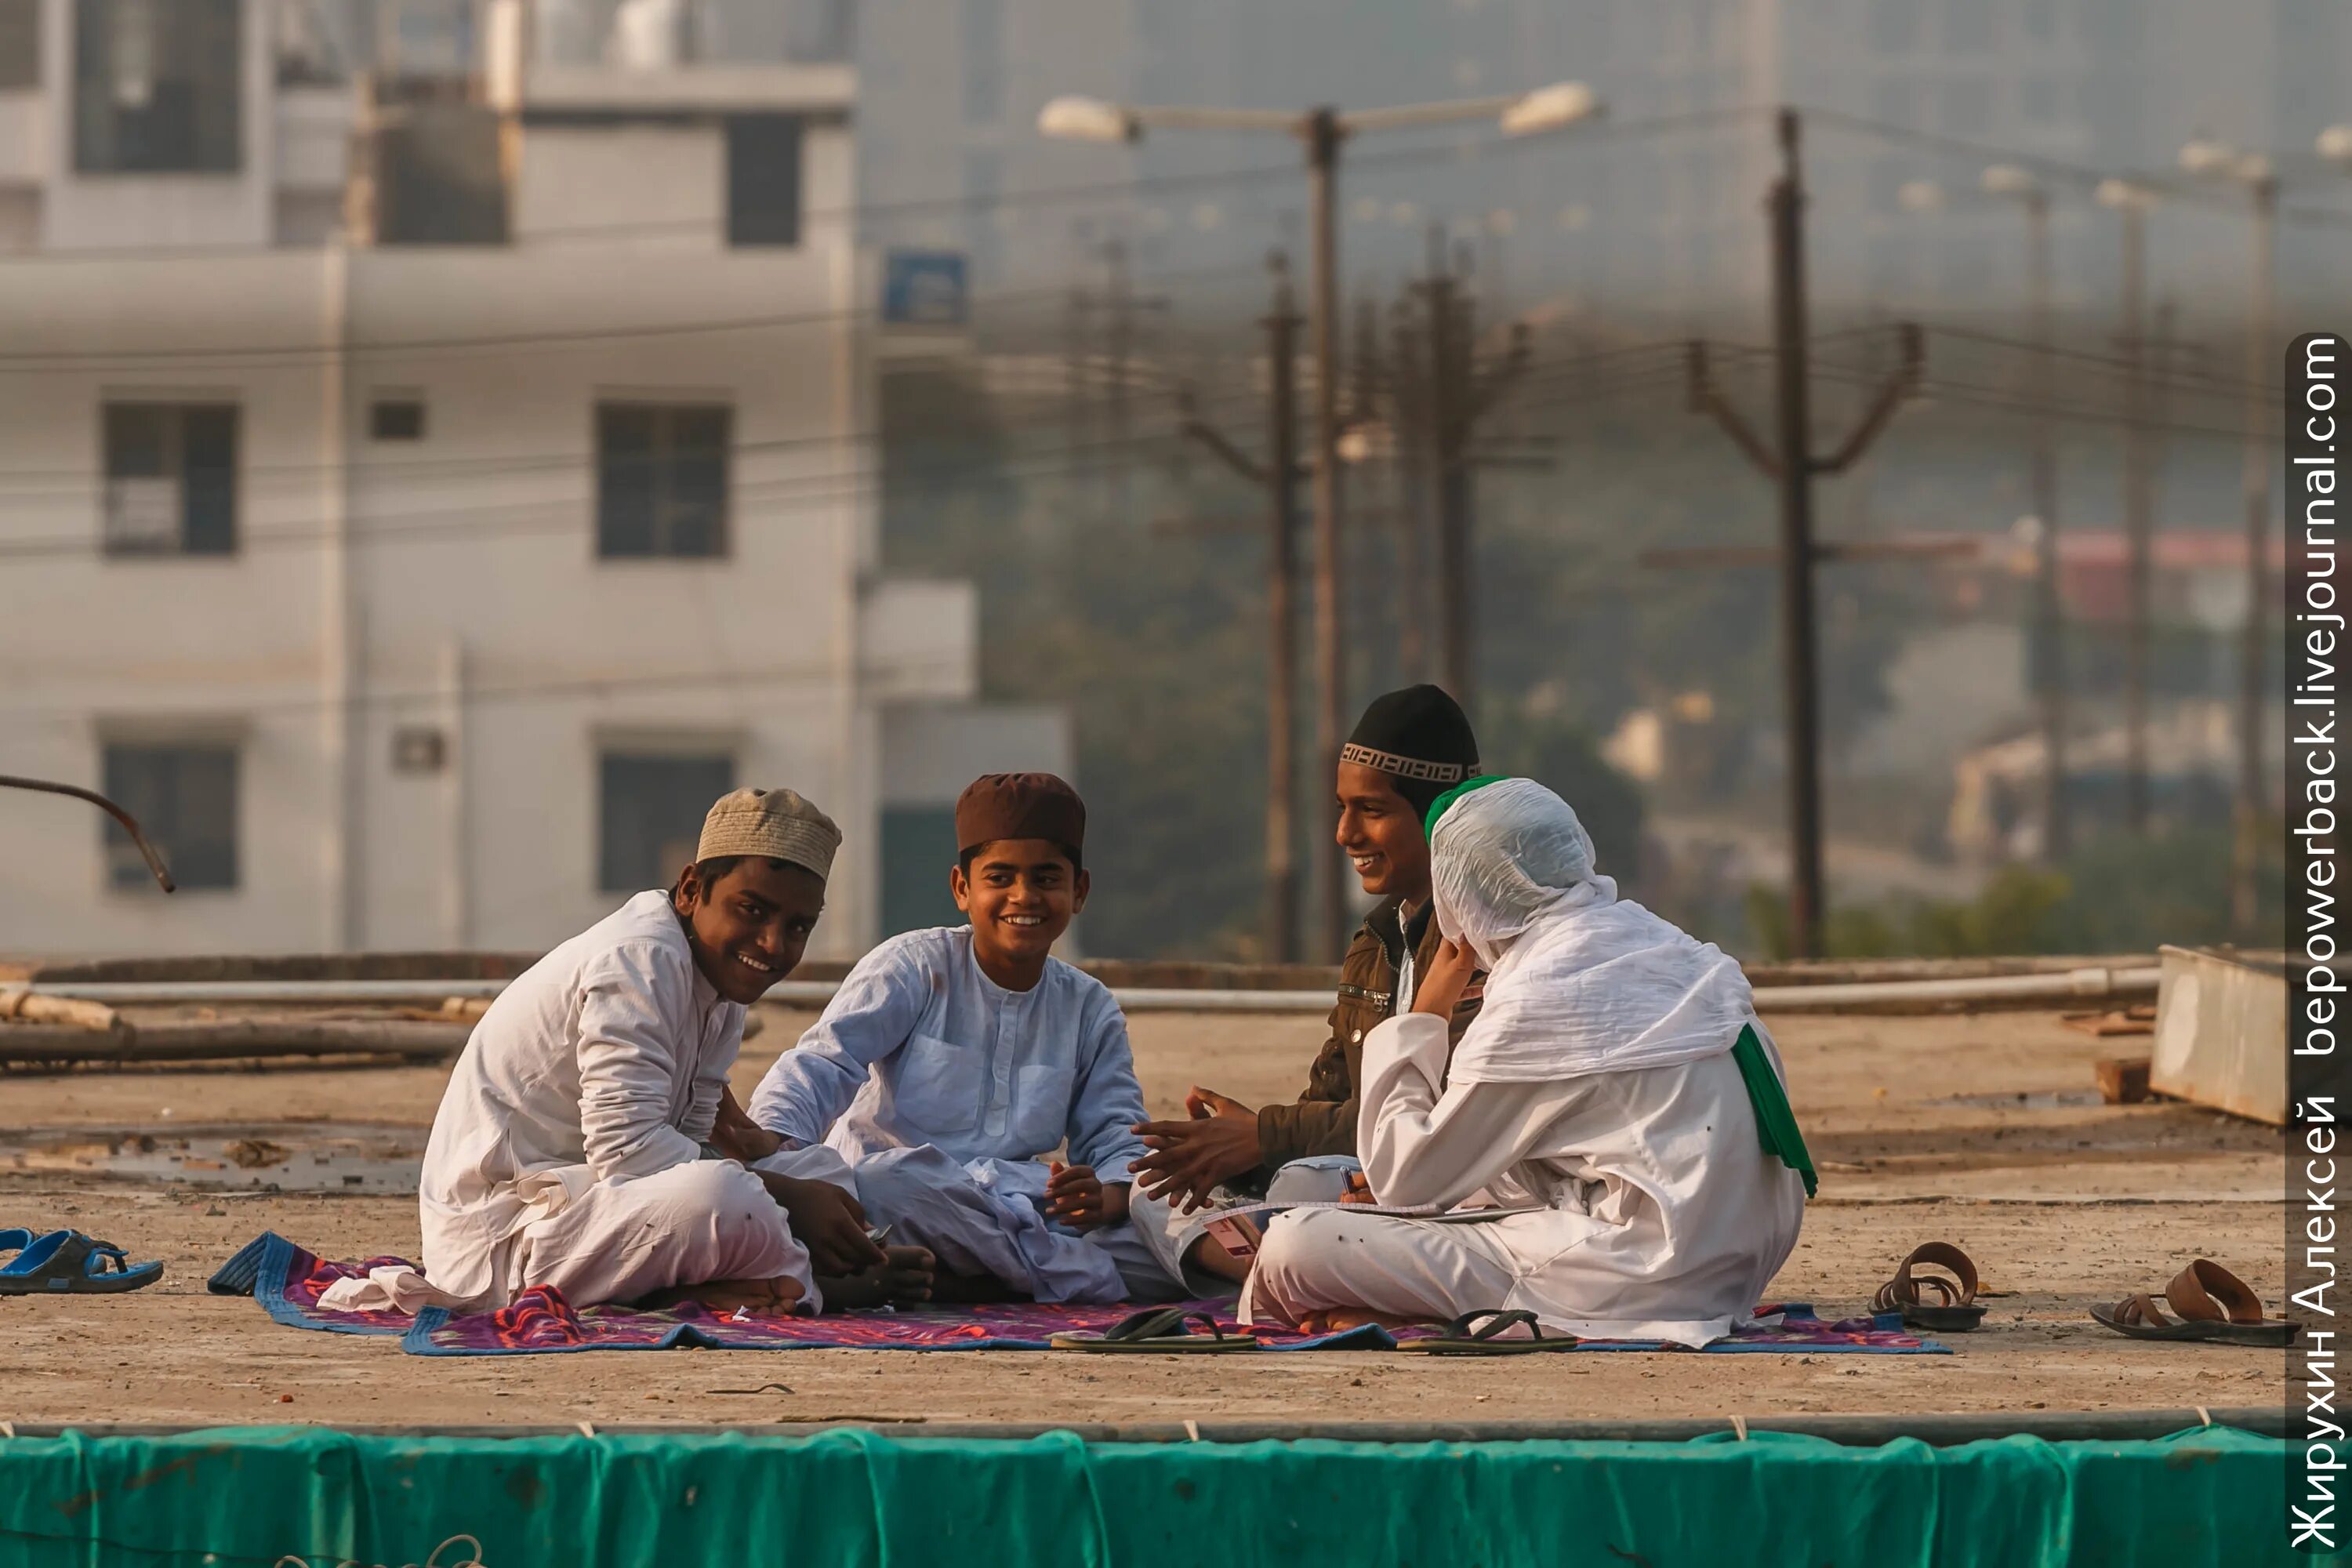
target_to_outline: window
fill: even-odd
[[[712,557],[725,554],[731,412],[725,406],[604,404],[597,407],[598,499],[598,553],[604,558]]]
[[[241,167],[241,0],[74,0],[74,166],[82,173],[229,173]]]
[[[731,247],[795,246],[800,242],[802,123],[798,116],[773,114],[730,115],[727,121],[728,242]]]
[[[104,792],[134,817],[163,855],[180,889],[232,889],[238,885],[237,826],[237,754],[234,746],[217,743],[107,743],[103,757]],[[152,876],[130,835],[108,817],[103,827],[108,885],[121,889],[153,886]]]
[[[693,859],[702,824],[713,803],[734,788],[735,766],[732,757],[724,753],[662,754],[607,751],[600,757],[600,817],[599,889],[609,892],[634,892],[669,885],[679,870]]]
[[[106,480],[104,549],[112,554],[229,554],[236,549],[237,410],[234,405],[114,403],[104,405],[102,434]]]
[[[425,409],[423,401],[413,396],[380,397],[372,403],[370,413],[370,437],[376,441],[420,441],[425,435]]]
[[[0,0],[0,90],[32,89],[40,86],[40,20],[41,0]]]
[[[509,239],[508,195],[501,158],[499,115],[482,105],[423,100],[398,106],[396,121],[376,131],[368,145],[373,166],[373,240],[378,245],[502,245]]]
[[[880,833],[882,935],[888,936],[912,930],[962,923],[949,888],[948,868],[956,863],[958,846],[952,805],[886,805],[881,814]]]

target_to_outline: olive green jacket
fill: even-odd
[[[1258,1110],[1258,1133],[1264,1169],[1270,1173],[1286,1162],[1308,1156],[1357,1153],[1358,1091],[1363,1037],[1394,1012],[1410,1009],[1411,997],[1399,1004],[1393,995],[1403,938],[1393,898],[1371,910],[1345,954],[1336,1004],[1329,1016],[1328,1037],[1311,1068],[1307,1086],[1296,1103],[1265,1105]],[[1479,1010],[1485,976],[1475,974],[1451,1019],[1451,1041],[1456,1046]],[[1442,941],[1434,921],[1424,916],[1415,951],[1415,975],[1425,975]]]

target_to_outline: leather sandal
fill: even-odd
[[[1905,1326],[1943,1332],[1969,1332],[1980,1325],[1987,1308],[1975,1302],[1979,1279],[1972,1260],[1957,1247],[1941,1241],[1921,1245],[1904,1259],[1895,1277],[1881,1286],[1870,1303],[1874,1313],[1900,1312]],[[1950,1276],[1916,1272],[1922,1268],[1939,1268]],[[1922,1293],[1932,1291],[1939,1299],[1933,1302],[1922,1301]]]
[[[2163,1299],[2177,1317],[2168,1317],[2152,1294],[2139,1293],[2110,1305],[2093,1306],[2090,1316],[2105,1327],[2131,1338],[2156,1341],[2205,1342],[2277,1349],[2293,1343],[2300,1326],[2289,1320],[2266,1318],[2260,1297],[2240,1279],[2210,1259],[2199,1258],[2179,1272],[2167,1287]]]
[[[1439,1355],[1510,1355],[1575,1350],[1580,1342],[1574,1335],[1546,1335],[1534,1312],[1525,1310],[1488,1309],[1465,1313],[1449,1322],[1441,1337],[1402,1341],[1397,1349]],[[1512,1329],[1521,1327],[1528,1331],[1526,1338],[1502,1338]]]
[[[1103,1353],[1229,1353],[1259,1350],[1255,1337],[1244,1333],[1228,1335],[1214,1316],[1173,1306],[1139,1310],[1100,1333],[1075,1331],[1053,1334],[1048,1341],[1053,1349]],[[1210,1331],[1204,1334],[1192,1331],[1194,1322]]]

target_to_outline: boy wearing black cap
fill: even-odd
[[[937,1295],[1097,1303],[1183,1293],[1155,1253],[1159,1226],[1129,1224],[1129,1163],[1145,1152],[1131,1129],[1144,1115],[1122,1014],[1106,986],[1050,953],[1090,890],[1083,858],[1085,808],[1073,788],[1050,773],[985,775],[966,789],[955,810],[960,852],[950,886],[967,925],[907,932],[880,944],[855,967],[817,1024],[769,1070],[749,1105],[751,1119],[795,1147],[825,1142],[853,1163],[865,1214],[896,1240],[929,1248],[938,1258]],[[1066,1144],[1068,1163],[1047,1168],[1038,1158]]]
[[[1423,817],[1440,794],[1480,772],[1476,741],[1463,709],[1439,687],[1421,685],[1389,692],[1370,704],[1341,752],[1336,777],[1337,846],[1348,855],[1365,891],[1379,899],[1348,950],[1328,1036],[1297,1102],[1253,1108],[1197,1086],[1186,1097],[1190,1120],[1143,1123],[1135,1130],[1153,1150],[1136,1167],[1137,1181],[1149,1194],[1187,1208],[1206,1204],[1219,1184],[1270,1178],[1286,1164],[1305,1160],[1330,1169],[1324,1180],[1286,1183],[1299,1200],[1336,1198],[1357,1150],[1359,1068],[1363,1037],[1378,1022],[1412,1007],[1419,975],[1426,972],[1441,939],[1431,916],[1430,860]],[[1473,978],[1451,1019],[1454,1042],[1475,1016],[1484,987],[1482,976]],[[1194,1260],[1213,1268],[1220,1262],[1211,1250]]]

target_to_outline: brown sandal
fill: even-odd
[[[2109,1306],[2093,1306],[2090,1315],[2102,1325],[2130,1338],[2158,1341],[2206,1342],[2277,1349],[2293,1343],[2300,1326],[2288,1320],[2265,1318],[2260,1297],[2234,1274],[2210,1259],[2199,1258],[2179,1272],[2167,1288],[2163,1299],[2179,1319],[2168,1318],[2152,1295],[2141,1292]]]
[[[1921,1245],[1904,1259],[1894,1278],[1880,1287],[1871,1303],[1873,1313],[1900,1312],[1905,1325],[1934,1331],[1964,1332],[1979,1328],[1987,1310],[1975,1302],[1979,1279],[1972,1260],[1955,1246],[1938,1241]],[[1930,1289],[1941,1299],[1935,1304],[1923,1303],[1920,1296]],[[1951,1276],[1914,1273],[1919,1268],[1940,1268]]]

